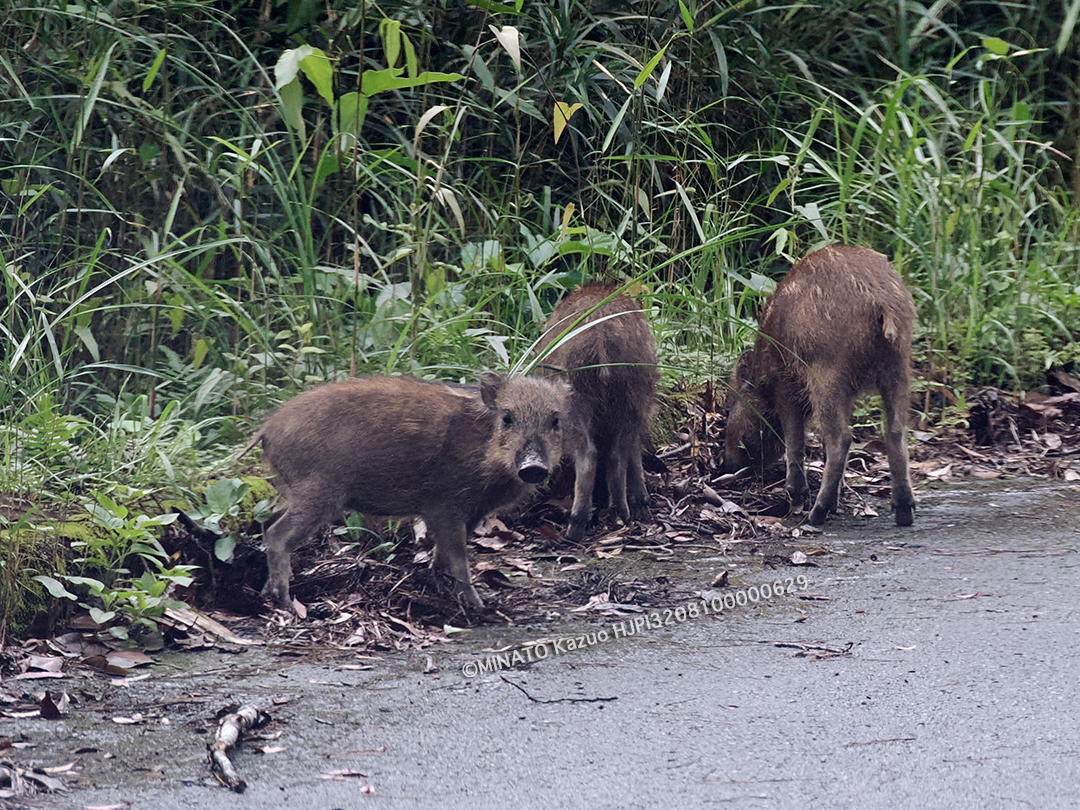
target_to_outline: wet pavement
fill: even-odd
[[[369,661],[342,655],[312,663],[266,648],[165,656],[146,679],[121,688],[101,679],[63,685],[88,705],[57,721],[24,719],[0,723],[0,733],[35,746],[8,753],[17,764],[54,766],[78,760],[79,787],[66,794],[33,797],[33,807],[234,808],[628,808],[711,807],[766,808],[1060,808],[1080,806],[1080,729],[1077,702],[1080,649],[1076,612],[1080,558],[1080,487],[1012,481],[993,485],[960,484],[921,494],[915,527],[898,529],[883,507],[877,519],[838,518],[806,546],[827,545],[833,553],[811,559],[818,567],[735,565],[728,588],[708,590],[715,575],[739,559],[733,555],[655,565],[705,594],[706,603],[688,611],[597,622],[568,620],[546,627],[485,627],[445,646]],[[284,750],[260,755],[246,744],[233,759],[249,788],[238,796],[210,778],[204,753],[217,708],[247,701],[271,711],[276,738],[259,744]],[[761,586],[805,575],[807,589],[765,598]],[[527,662],[496,672],[492,647]],[[741,590],[759,601],[724,608]],[[139,713],[142,723],[118,726],[111,718]],[[94,709],[104,697],[117,708]]]

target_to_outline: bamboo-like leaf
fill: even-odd
[[[672,61],[668,61],[662,73],[657,85],[657,89],[656,98],[657,102],[662,101],[667,84],[669,80],[673,63]]]
[[[683,1],[684,0],[679,0],[679,6],[682,17],[689,33],[694,34],[694,21],[693,14]]]
[[[414,142],[418,142],[423,131],[434,117],[451,108],[447,105],[434,105],[423,114],[417,123],[414,136]]]
[[[562,101],[556,101],[553,113],[554,139],[557,145],[563,132],[569,121],[577,111],[583,107],[583,103],[577,102],[572,105]]]
[[[634,89],[637,90],[650,76],[666,52],[667,44],[663,48],[648,61],[639,73],[634,82]]]
[[[80,117],[77,123],[73,140],[71,146],[73,152],[79,148],[87,125],[95,107],[103,83],[108,70],[112,53],[120,42],[114,42],[105,54],[102,60],[83,105]]]
[[[158,73],[167,55],[167,48],[161,48],[158,53],[147,74],[142,83],[142,92],[145,94],[152,84]]]
[[[627,111],[633,96],[629,96],[626,100],[614,119],[602,145],[601,152],[606,152]]]
[[[1079,17],[1080,17],[1080,0],[1073,0],[1067,11],[1066,16],[1054,48],[1055,55],[1061,56],[1071,39]]]
[[[433,83],[457,81],[465,77],[457,73],[425,72],[415,77],[402,77],[403,68],[392,68],[378,71],[366,70],[363,75],[361,90],[362,94],[368,97],[391,90],[409,88]]]

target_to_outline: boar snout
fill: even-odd
[[[533,452],[525,455],[519,460],[517,473],[520,479],[526,483],[534,485],[543,482],[550,475],[550,470],[545,463],[543,458],[540,454]]]

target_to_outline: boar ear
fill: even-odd
[[[483,372],[479,377],[481,397],[484,404],[490,409],[494,410],[496,406],[496,399],[499,391],[504,383],[503,377],[492,372]]]

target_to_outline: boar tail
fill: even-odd
[[[257,444],[263,439],[263,432],[260,430],[255,436],[243,449],[236,458],[238,460],[244,456]]]
[[[887,311],[883,312],[883,332],[886,339],[892,343],[896,343],[900,336],[901,332],[900,325],[894,314]]]

